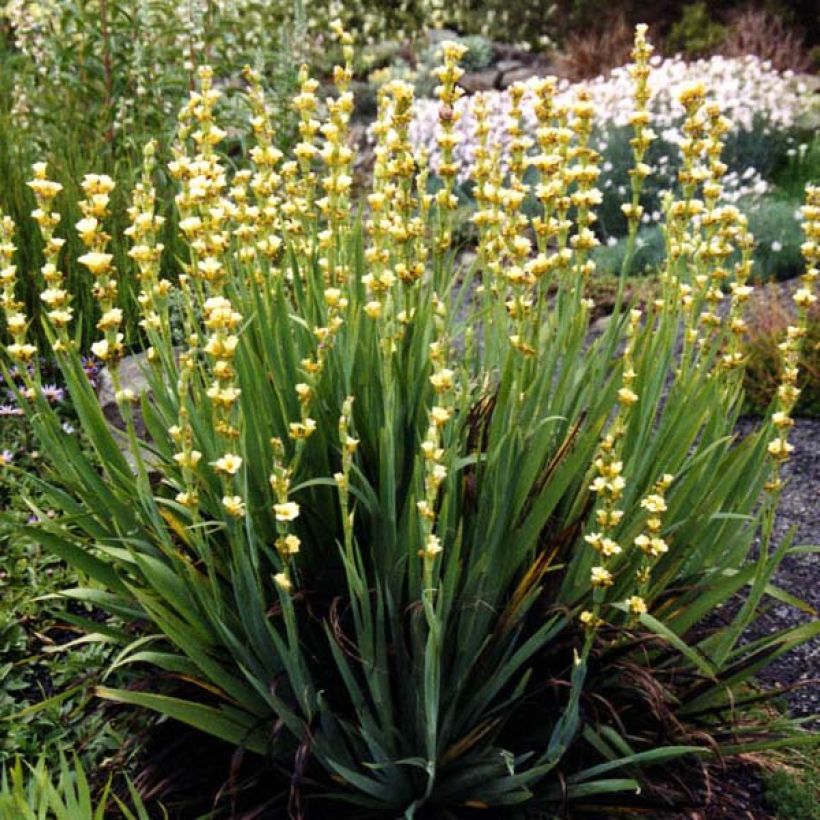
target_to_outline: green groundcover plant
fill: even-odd
[[[298,815],[327,816],[327,811],[410,817],[501,806],[554,811],[561,803],[623,805],[673,799],[675,778],[663,762],[814,741],[797,723],[766,718],[751,680],[757,669],[820,631],[816,621],[743,643],[744,630],[767,599],[806,607],[770,581],[782,557],[805,548],[770,538],[797,391],[796,367],[817,272],[820,201],[812,188],[804,211],[807,271],[796,295],[797,317],[784,338],[782,379],[769,417],[757,432],[737,441],[733,426],[742,406],[744,313],[754,242],[738,209],[720,203],[725,120],[700,83],[687,88],[680,190],[664,200],[666,257],[658,296],[641,310],[618,299],[605,333],[592,339],[585,283],[591,275],[600,157],[589,145],[595,111],[583,89],[571,107],[555,106],[553,82],[538,85],[539,154],[527,161],[514,105],[506,174],[482,131],[474,168],[478,255],[467,269],[454,252],[456,114],[462,46],[445,42],[439,79],[439,187],[430,182],[425,157],[411,149],[412,86],[394,81],[381,90],[373,186],[361,202],[353,199],[349,130],[352,38],[337,24],[344,59],[321,122],[315,84],[303,71],[294,105],[301,135],[290,157],[279,152],[258,76],[248,69],[249,169],[235,171],[222,153],[213,72],[205,67],[183,111],[168,173],[177,185],[178,237],[190,254],[177,283],[160,275],[162,216],[155,211],[155,145],[147,144],[143,177],[133,192],[128,235],[147,351],[142,394],[120,379],[123,320],[107,223],[114,182],[104,174],[85,177],[79,223],[61,226],[53,204],[63,193],[39,163],[30,182],[44,248],[44,328],[95,457],[84,453],[43,398],[27,318],[17,297],[12,220],[3,218],[0,266],[9,339],[3,356],[23,374],[16,396],[53,467],[38,484],[59,516],[15,528],[75,565],[85,582],[63,594],[117,616],[105,635],[123,645],[114,667],[144,667],[151,677],[140,689],[99,687],[98,696],[158,711],[271,761],[272,793]],[[66,232],[76,231],[100,313],[92,351],[110,369],[121,423],[112,429],[88,381],[74,334],[75,309],[57,264]],[[651,129],[647,106],[650,47],[639,27],[634,52],[634,174],[625,212],[634,246]],[[185,343],[174,346],[169,306],[173,293],[181,307]],[[540,204],[535,217],[521,211],[530,192]]]

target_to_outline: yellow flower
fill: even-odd
[[[792,427],[794,425],[794,421],[788,415],[788,414],[782,411],[777,411],[772,416],[772,422],[774,426],[780,429]]]
[[[453,380],[454,374],[452,370],[445,368],[430,376],[430,381],[437,393],[445,392],[453,387]]]
[[[441,542],[438,536],[432,533],[427,536],[424,548],[419,552],[419,556],[431,561],[433,559],[442,552],[442,547]]]
[[[794,446],[789,443],[784,437],[778,437],[771,441],[768,446],[768,451],[771,456],[777,460],[784,460],[788,459],[790,453],[794,450]]]
[[[306,439],[316,430],[316,421],[310,418],[306,418],[303,422],[293,422],[289,424],[289,428],[290,436],[295,439]]]
[[[591,629],[599,626],[603,624],[603,620],[590,611],[587,610],[580,613],[579,618],[580,623],[586,628]]]
[[[597,566],[592,568],[591,573],[591,584],[595,587],[607,587],[612,585],[614,581],[611,573],[602,566]]]
[[[123,317],[122,310],[118,308],[112,308],[112,309],[103,314],[97,324],[97,328],[103,331],[114,329],[120,326]]]
[[[292,584],[286,572],[281,572],[276,574],[275,574],[273,579],[276,584],[283,592],[288,593],[292,590]]]
[[[237,495],[232,496],[226,496],[222,498],[222,503],[229,515],[233,517],[240,518],[244,516],[246,511],[245,503],[241,497]]]
[[[801,288],[795,292],[793,296],[793,300],[798,307],[804,308],[808,308],[817,301],[817,297],[807,288]]]
[[[430,419],[433,424],[440,427],[447,423],[451,417],[451,413],[449,409],[435,405],[430,412]]]
[[[119,359],[123,353],[122,339],[124,338],[122,333],[117,333],[114,341],[110,344],[107,338],[91,344],[91,352],[98,358],[103,361],[108,361],[114,359]]]
[[[584,536],[584,540],[597,551],[601,550],[603,538],[601,533],[591,533]]]
[[[623,387],[618,392],[618,401],[625,406],[630,406],[635,404],[639,398],[637,394],[629,388]]]
[[[381,316],[382,310],[382,304],[379,302],[374,300],[369,302],[364,305],[364,311],[367,316],[372,319],[377,319]]]
[[[185,491],[183,492],[179,492],[175,497],[176,501],[183,506],[188,507],[193,507],[197,506],[199,499],[198,494],[193,491]]]
[[[289,534],[284,536],[279,537],[276,542],[276,548],[279,553],[284,556],[297,554],[299,552],[301,543],[300,539],[295,534]]]
[[[86,217],[76,223],[75,227],[80,237],[84,244],[89,245],[94,241],[99,224],[97,219],[93,217]]]
[[[626,603],[633,614],[637,615],[648,612],[646,603],[642,597],[635,595],[627,599]]]
[[[110,270],[113,258],[112,254],[97,252],[89,252],[79,257],[78,261],[90,270],[93,276],[97,276],[106,273]]]
[[[294,502],[282,502],[274,505],[274,509],[276,520],[282,522],[290,522],[294,520],[299,516],[300,508],[298,504]]]
[[[176,462],[182,467],[195,468],[202,457],[202,453],[196,450],[177,452],[173,457]]]
[[[653,494],[648,496],[641,501],[641,507],[653,513],[658,513],[666,511],[667,508],[665,500],[660,494]]]
[[[235,476],[241,467],[243,461],[241,457],[231,453],[227,453],[216,461],[211,464],[217,472]]]

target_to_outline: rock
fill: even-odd
[[[120,363],[119,370],[119,376],[122,389],[131,389],[138,398],[148,390],[148,382],[145,373],[148,366],[146,352],[124,357]],[[125,431],[126,425],[120,414],[115,397],[115,390],[111,373],[108,367],[103,367],[98,376],[98,399],[104,415],[111,425],[119,430]],[[135,428],[139,438],[147,440],[147,432],[144,422],[137,406],[134,413]]]
[[[534,63],[531,65],[521,67],[504,73],[500,79],[499,86],[501,89],[505,89],[518,82],[526,82],[534,77],[545,76],[549,73],[544,66],[538,63]]]
[[[474,93],[493,90],[497,88],[497,83],[500,79],[501,75],[496,68],[490,68],[476,72],[469,72],[463,75],[459,82],[462,88],[468,93],[472,94]]]
[[[137,464],[131,449],[131,444],[125,432],[127,427],[116,402],[113,381],[109,368],[105,367],[99,373],[97,379],[97,395],[100,406],[119,448],[134,473],[138,473]],[[122,389],[130,389],[139,398],[149,390],[149,383],[145,374],[148,366],[147,356],[145,352],[124,357],[120,364],[119,371],[120,382]],[[135,433],[140,442],[151,443],[151,437],[144,422],[139,403],[134,403],[133,408],[133,416]],[[141,453],[150,475],[156,475],[156,471],[152,469],[153,455],[148,448],[144,448]]]
[[[433,45],[441,43],[450,40],[455,41],[459,39],[458,33],[450,29],[442,28],[440,29],[428,29],[426,35],[429,43]]]
[[[521,61],[514,59],[502,59],[496,63],[496,68],[500,73],[504,74],[524,67]]]

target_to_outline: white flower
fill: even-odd
[[[771,243],[771,249],[773,252],[778,253],[783,249],[783,244],[779,241],[776,240]]]

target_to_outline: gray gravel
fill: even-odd
[[[794,545],[820,545],[820,419],[797,419],[789,438],[795,449],[783,473],[787,480],[775,522],[773,543],[780,543],[792,525],[798,526]],[[762,636],[816,618],[820,608],[820,554],[797,554],[786,557],[775,575],[774,583],[812,606],[816,614],[802,613],[793,607],[775,602],[750,628],[750,637]],[[786,686],[802,684],[787,696],[792,714],[801,716],[820,715],[820,638],[816,638],[779,658],[758,676],[765,683]],[[760,421],[753,419],[741,419],[738,432],[745,433],[755,428]]]

